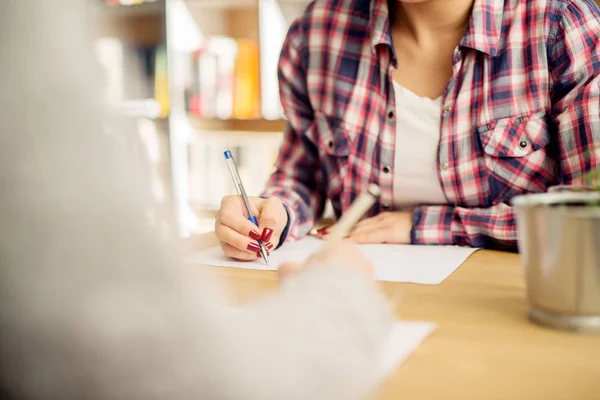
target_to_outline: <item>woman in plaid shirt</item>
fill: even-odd
[[[269,247],[306,235],[323,212],[325,201],[329,198],[338,217],[371,181],[382,189],[380,201],[350,235],[358,242],[468,245],[476,247],[516,249],[515,215],[509,201],[517,194],[545,191],[554,184],[580,184],[585,172],[598,167],[600,134],[600,12],[593,0],[316,0],[292,23],[280,55],[279,72],[281,101],[288,121],[276,168],[262,197],[252,199],[260,217],[259,230],[243,218],[237,199],[225,197],[215,225],[224,253],[242,260],[256,259],[256,238],[270,243]]]

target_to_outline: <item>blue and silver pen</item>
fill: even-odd
[[[231,153],[228,149],[224,153],[227,164],[232,178],[238,194],[241,196],[242,202],[246,211],[246,218],[257,226],[258,226],[258,222],[256,218],[252,213],[249,200],[245,190],[240,176],[235,162]],[[268,264],[267,250],[265,246],[261,240],[257,240],[260,247],[260,252],[267,266]]]

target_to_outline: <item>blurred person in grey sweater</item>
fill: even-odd
[[[181,278],[176,267],[178,255],[148,224],[143,214],[150,196],[142,178],[118,148],[116,138],[129,133],[117,129],[110,135],[105,133],[106,120],[100,93],[83,0],[1,0],[0,5],[0,371],[2,398],[26,399],[128,399],[211,399],[278,400],[360,399],[368,397],[381,378],[378,374],[379,355],[391,322],[390,307],[369,275],[371,268],[352,245],[346,244],[310,266],[290,266],[279,290],[252,306],[251,311],[236,318],[227,317],[218,306],[222,296],[208,280],[192,285]]]

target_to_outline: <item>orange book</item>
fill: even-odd
[[[238,47],[234,70],[233,118],[240,119],[253,119],[260,118],[260,107],[259,66],[259,48],[257,42],[247,39],[238,39]]]

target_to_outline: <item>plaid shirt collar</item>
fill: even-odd
[[[364,3],[370,4],[370,25],[372,26],[371,33],[371,43],[374,50],[379,45],[386,45],[393,49],[393,45],[390,28],[388,0],[375,0],[371,1],[367,0],[358,0],[356,6],[359,8],[364,7]]]
[[[503,20],[504,0],[475,0],[468,28],[466,33],[460,43],[461,46],[471,48],[492,56],[498,54],[500,37]]]
[[[486,54],[494,56],[498,53],[501,30],[503,19],[504,0],[475,0],[468,28],[460,43],[460,46],[474,49]],[[389,20],[389,16],[390,10],[388,6],[388,0],[359,0],[355,2],[355,10],[364,10],[366,6],[370,6],[369,12],[371,28],[371,44],[374,50],[379,45],[387,45],[391,50],[393,55],[392,60],[393,66],[397,65],[397,56],[392,41]]]

